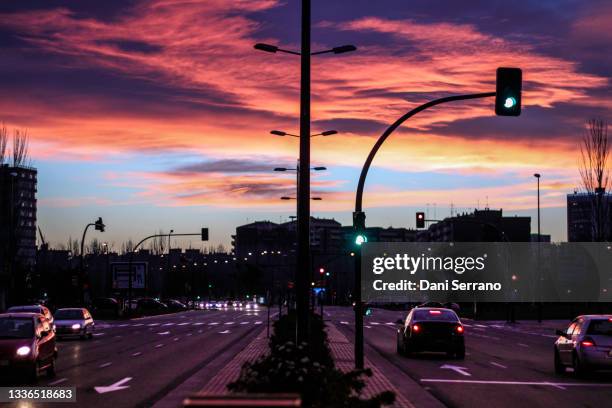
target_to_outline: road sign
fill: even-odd
[[[129,262],[115,262],[110,264],[111,268],[113,289],[129,289]],[[132,289],[144,289],[145,285],[145,280],[147,272],[147,262],[132,262]]]

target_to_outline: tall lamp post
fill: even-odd
[[[299,158],[302,165],[298,171],[299,191],[297,203],[298,211],[298,247],[296,275],[297,313],[297,322],[296,339],[298,343],[308,340],[308,309],[310,262],[310,185],[310,104],[311,56],[328,53],[339,54],[357,50],[354,45],[345,45],[326,50],[311,53],[311,0],[302,0],[301,21],[301,52],[282,49],[277,46],[261,43],[255,44],[254,49],[274,53],[280,52],[301,56],[300,113],[300,154]]]
[[[541,174],[535,172],[534,176],[537,180],[537,231],[538,237],[537,242],[541,242],[541,231],[540,226],[541,228],[540,207],[540,180]]]
[[[84,254],[84,247],[85,239],[87,231],[90,226],[94,226],[96,231],[105,232],[105,224],[100,216],[94,223],[87,224],[84,230],[82,237],[80,249],[80,288],[81,298],[80,300],[83,305],[85,304],[85,291],[84,287],[85,279]]]

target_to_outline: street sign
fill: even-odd
[[[110,264],[111,269],[113,289],[129,289],[129,262],[115,262]],[[146,262],[132,262],[132,289],[145,289],[145,280],[148,266]]]

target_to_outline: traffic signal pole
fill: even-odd
[[[362,207],[364,186],[368,171],[377,152],[385,141],[400,125],[413,116],[431,107],[449,102],[464,100],[492,97],[496,96],[496,92],[483,93],[460,95],[441,98],[428,102],[415,108],[404,115],[391,124],[379,138],[373,147],[368,156],[361,171],[356,192],[355,209],[353,213],[353,225],[356,236],[365,232],[365,214]],[[360,370],[364,367],[363,344],[363,310],[361,290],[361,247],[355,251],[355,261],[354,265],[355,279],[355,342],[354,346],[355,358],[355,367]]]

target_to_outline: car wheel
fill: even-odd
[[[47,369],[46,371],[47,377],[51,378],[55,376],[56,365],[56,361],[55,357],[53,357],[50,365]]]
[[[465,347],[463,347],[456,350],[455,355],[456,358],[462,360],[465,358]]]
[[[403,351],[402,345],[401,345],[399,336],[398,334],[396,341],[396,350],[399,355],[403,355],[404,354]]]
[[[404,339],[403,348],[403,355],[409,357],[411,354],[411,350],[407,342]]]
[[[555,374],[562,374],[566,372],[566,368],[562,363],[558,352],[555,348],[554,355],[554,366]]]

